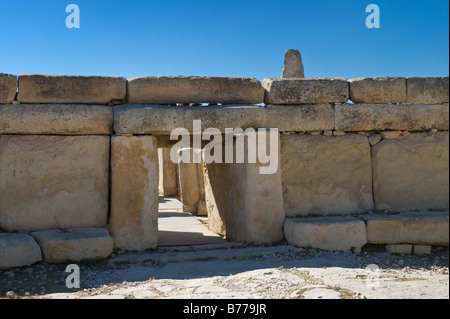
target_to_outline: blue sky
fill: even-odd
[[[16,74],[29,73],[52,74],[124,76],[128,78],[149,75],[197,75],[251,77],[260,79],[281,76],[285,49],[298,49],[302,54],[306,77],[419,76],[448,76],[449,70],[449,2],[445,0],[367,0],[322,0],[318,1],[284,0],[175,0],[153,1],[85,0],[0,0],[0,72]],[[66,29],[66,6],[71,3],[79,5],[81,25],[79,29]],[[365,26],[367,4],[379,5],[381,29],[369,29]]]

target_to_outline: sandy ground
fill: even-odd
[[[67,289],[66,284],[66,264],[55,265],[43,262],[32,266],[0,271],[0,298],[88,299],[178,299],[382,299],[449,299],[449,248],[433,248],[432,254],[424,256],[406,255],[395,255],[385,252],[383,247],[369,247],[358,253],[331,252],[316,250],[307,250],[287,245],[264,247],[248,247],[229,244],[168,248],[138,253],[117,253],[105,260],[78,264],[80,271],[80,289]]]

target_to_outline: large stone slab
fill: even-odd
[[[285,211],[287,216],[311,215],[350,214],[373,209],[372,188],[371,153],[367,136],[352,134],[338,137],[328,136],[297,135],[281,136],[281,163]]]
[[[15,75],[10,74],[0,73],[0,104],[8,104],[15,100],[17,88],[17,76]]]
[[[184,103],[210,103],[233,104],[259,104],[264,102],[264,90],[258,80],[253,78],[206,77],[192,76],[150,76],[146,77],[133,78],[128,80],[128,99],[130,103],[145,104],[161,104]]]
[[[111,142],[111,208],[109,226],[109,230],[114,240],[115,247],[126,250],[134,250],[138,251],[150,248],[156,248],[158,240],[158,184],[159,180],[157,142],[155,136],[113,136]]]
[[[276,170],[273,174],[261,174],[260,169],[264,165],[259,162],[255,163],[237,163],[214,163],[206,164],[205,187],[205,195],[208,214],[208,224],[211,230],[223,234],[230,240],[258,244],[268,244],[280,241],[283,237],[282,229],[285,217],[283,206],[283,201],[281,181],[281,171],[278,160]],[[248,145],[245,145],[244,152],[248,153]],[[253,134],[267,134],[262,132]],[[269,143],[268,136],[265,143]],[[279,149],[276,154],[279,158]]]
[[[423,212],[416,212],[391,215],[385,215],[379,214],[362,216],[367,225],[367,239],[368,243],[379,244],[407,244],[440,245],[449,245],[449,212],[433,212],[425,211]]]
[[[29,135],[33,134],[70,135],[112,135],[113,115],[112,108],[107,106],[81,105],[63,105],[41,104],[24,104],[22,105],[3,105],[0,109],[0,134],[16,134]]]
[[[449,76],[445,77],[412,77],[406,79],[407,87],[407,103],[418,104],[434,104],[449,103]]]
[[[449,130],[449,105],[403,105],[381,104],[341,104],[335,106],[335,129],[343,131],[372,131],[395,130],[406,130],[421,131],[433,129],[444,130]]]
[[[372,148],[373,168],[373,180],[375,208],[381,210],[436,209],[448,209],[449,205],[449,132],[439,132],[437,133],[417,133],[391,140],[386,139],[377,144]]]
[[[107,220],[108,208],[109,154],[110,136],[5,136],[0,136],[0,227],[9,231],[27,231],[61,227],[65,228],[76,227],[104,226]]]
[[[102,228],[74,228],[61,230],[63,229],[46,230],[32,233],[32,235],[38,242],[42,250],[43,255],[45,262],[53,262],[76,261],[102,259],[107,257],[112,253],[113,247],[113,240],[106,229]]]
[[[169,135],[174,128],[180,127],[185,128],[192,132],[194,120],[201,120],[203,128],[212,127],[217,128],[224,133],[226,128],[258,128],[262,127],[271,128],[277,128],[281,131],[311,131],[332,130],[334,126],[334,112],[333,107],[326,105],[279,106],[271,105],[266,107],[262,106],[244,105],[181,107],[149,105],[122,105],[114,108],[114,129],[117,134],[162,134]]]
[[[18,76],[19,86],[19,92],[17,100],[21,103],[52,104],[64,103],[75,104],[97,104],[104,105],[114,100],[121,100],[126,98],[126,79],[122,77],[90,76],[67,76],[47,75],[23,74]]]
[[[263,86],[266,91],[264,103],[267,104],[276,104],[285,105],[308,104],[339,103],[346,103],[349,98],[349,86],[347,80],[344,78],[305,78],[301,79],[295,78],[291,79],[287,78],[282,79],[278,78],[267,78],[263,80]]]
[[[351,217],[341,217],[326,217],[304,218],[287,218],[284,225],[284,234],[289,244],[300,247],[321,249],[335,251],[348,251],[352,249],[358,250],[366,244],[366,227],[364,222],[359,219]]]
[[[30,235],[24,234],[20,234],[0,233],[0,269],[5,269],[26,266],[42,260],[41,249],[34,239]]]
[[[383,104],[388,103],[401,103],[406,102],[406,79],[403,77],[379,77],[369,78],[357,78],[348,80],[350,88],[350,100],[355,103],[379,103]]]

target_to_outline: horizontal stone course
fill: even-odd
[[[357,78],[348,80],[350,89],[350,100],[355,103],[401,103],[406,102],[406,79],[403,77],[378,77],[370,78],[364,77],[366,78]]]
[[[266,91],[264,104],[292,105],[309,104],[338,103],[346,103],[349,98],[349,84],[345,78],[281,78],[267,78],[263,80],[263,86]]]
[[[264,91],[259,80],[252,78],[212,77],[188,76],[150,76],[146,77],[133,78],[128,80],[128,99],[130,103],[143,104],[162,104],[185,103],[210,103],[233,104],[259,104],[264,102]]]
[[[395,130],[407,130],[426,131],[432,129],[445,130],[449,130],[449,105],[413,105],[373,104],[339,104],[334,106],[335,112],[335,129],[345,131],[372,131]]]
[[[17,88],[17,76],[15,75],[10,74],[0,73],[0,105],[3,104],[8,104],[15,100]]]
[[[113,247],[113,240],[106,229],[102,228],[74,228],[70,229],[60,229],[46,230],[32,233],[32,235],[37,241],[41,248],[45,262],[56,262],[73,261],[92,260],[106,258],[112,253]]]
[[[216,106],[182,107],[177,107],[154,105],[125,105],[114,107],[114,131],[118,134],[148,134],[152,133],[169,134],[175,127],[181,127],[193,131],[193,120],[202,120],[202,128],[213,127],[225,132],[225,128],[277,128],[281,131],[313,131],[332,130],[334,126],[334,111],[332,107],[327,105],[307,106],[270,106],[238,105]]]
[[[406,79],[407,87],[407,98],[406,102],[413,104],[432,104],[449,103],[449,77],[411,77]]]
[[[42,260],[41,249],[34,239],[29,234],[9,233],[0,233],[0,269],[5,269],[26,266]]]
[[[414,212],[389,215],[377,214],[361,216],[367,226],[367,242],[373,244],[408,244],[431,245],[449,245],[449,212],[434,212],[424,211],[422,212]]]
[[[284,233],[288,243],[300,247],[330,250],[348,251],[352,249],[358,250],[366,244],[366,227],[362,220],[348,216],[349,217],[334,217],[295,218],[287,218],[284,225]]]
[[[20,105],[4,105],[0,107],[0,134],[16,134],[27,135],[32,134],[71,135],[108,135],[112,134],[113,118],[113,113],[112,108],[107,106],[87,105],[46,104],[45,104],[24,104]]]
[[[21,103],[40,104],[60,104],[64,103],[71,104],[97,104],[104,105],[114,100],[123,100],[126,96],[126,78],[122,77],[90,76],[67,76],[49,75],[23,74],[18,76],[19,86],[19,92],[17,100]]]

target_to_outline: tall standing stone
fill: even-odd
[[[282,78],[304,78],[304,69],[300,52],[296,50],[291,49],[286,51],[285,55],[284,66],[282,74]]]
[[[111,211],[109,225],[109,230],[114,240],[115,247],[120,249],[140,251],[150,248],[156,248],[158,240],[158,162],[157,141],[154,136],[113,136],[111,142]]]

